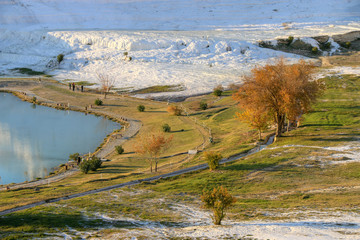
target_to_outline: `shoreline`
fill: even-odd
[[[138,125],[139,121],[135,119],[129,119],[122,116],[112,116],[103,112],[100,112],[93,109],[91,110],[84,110],[77,106],[62,107],[62,103],[55,102],[51,101],[51,103],[41,101],[34,103],[31,98],[33,97],[38,97],[36,94],[32,93],[31,97],[24,91],[7,89],[0,89],[0,92],[8,93],[13,95],[23,101],[35,104],[60,110],[72,111],[81,112],[87,114],[92,114],[96,116],[101,116],[107,119],[115,122],[121,124],[121,128],[116,130],[109,134],[91,154],[91,156],[98,155],[99,158],[103,159],[110,154],[114,150],[113,146],[114,144],[119,145],[137,134],[143,124],[139,124]],[[72,168],[63,172],[48,175],[38,180],[27,181],[18,183],[13,183],[5,184],[0,186],[0,191],[18,189],[31,187],[35,187],[41,185],[48,184],[54,182],[59,181],[67,177],[71,176],[80,170],[77,168]],[[39,78],[27,78],[27,80],[35,81]],[[122,138],[115,138],[112,136],[120,134]],[[62,85],[61,83],[57,83],[58,85]],[[108,148],[110,144],[111,149]],[[12,80],[16,82],[18,80]],[[69,162],[67,161],[65,164]],[[70,172],[70,174],[66,173]],[[57,166],[53,167],[56,168]]]

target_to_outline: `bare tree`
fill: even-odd
[[[101,86],[100,90],[101,88],[102,93],[104,93],[104,99],[106,99],[106,96],[114,86],[115,82],[116,82],[115,78],[105,73],[96,73],[97,78],[99,81]]]

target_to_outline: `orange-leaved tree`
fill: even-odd
[[[145,156],[147,155],[150,157],[146,160],[148,160],[150,165],[150,169],[151,173],[152,171],[153,162],[155,162],[155,172],[157,172],[157,168],[159,157],[160,154],[168,149],[173,138],[173,134],[167,138],[165,137],[163,133],[151,133],[141,138],[137,141],[134,146],[135,152]]]
[[[253,128],[257,130],[258,130],[259,136],[259,141],[261,138],[261,133],[266,130],[269,126],[270,118],[270,114],[266,111],[264,109],[260,108],[261,109],[247,109],[241,113],[237,112],[236,114],[239,119],[247,123]]]
[[[281,136],[285,122],[292,122],[296,121],[305,113],[309,111],[312,104],[321,91],[322,87],[322,83],[313,79],[314,69],[313,65],[301,60],[297,64],[287,65],[282,57],[276,60],[273,65],[268,64],[262,67],[255,67],[250,76],[246,77],[244,83],[233,96],[235,100],[239,101],[240,108],[249,113],[248,121],[250,121],[254,114],[259,111],[263,112],[264,116],[269,116],[276,125],[276,136]]]

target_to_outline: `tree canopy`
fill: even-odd
[[[302,115],[310,110],[311,104],[315,101],[321,90],[322,86],[320,81],[315,81],[313,77],[314,73],[314,69],[313,65],[301,60],[296,64],[291,65],[287,65],[282,57],[276,60],[273,65],[269,64],[259,67],[254,68],[251,75],[246,77],[244,83],[233,96],[235,100],[239,101],[239,107],[244,110],[243,118],[253,122],[255,118],[258,122],[253,124],[253,128],[263,129],[269,119],[273,121],[276,125],[276,137],[281,135],[286,119],[290,122],[298,121]],[[254,117],[263,112],[261,119]],[[263,123],[259,123],[260,119]]]

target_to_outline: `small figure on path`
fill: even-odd
[[[72,90],[75,91],[75,85],[76,84],[72,83]]]
[[[82,84],[81,87],[81,92],[83,92],[84,88]]]
[[[69,88],[71,91],[72,86],[71,82],[70,84],[69,82]]]

